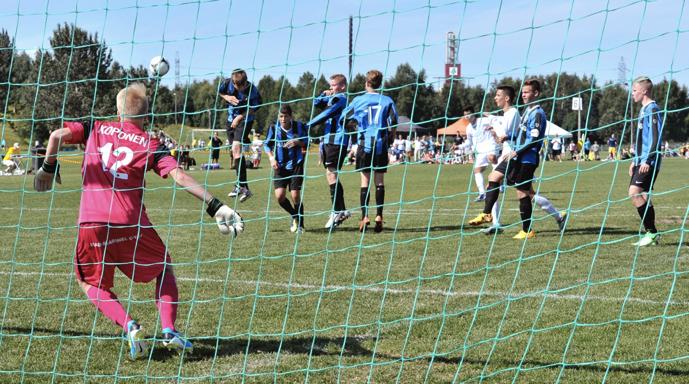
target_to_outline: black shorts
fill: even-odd
[[[231,128],[231,122],[227,120],[226,127],[226,131],[227,137],[231,145],[234,142],[240,142],[243,144],[250,144],[253,142],[250,138],[251,129],[253,124],[253,120],[248,122],[244,121],[236,128]]]
[[[346,146],[334,144],[325,144],[321,146],[321,159],[323,164],[326,169],[330,167],[335,167],[338,171],[342,168],[348,152]]]
[[[279,168],[273,171],[273,181],[274,189],[283,188],[289,188],[290,191],[294,191],[301,190],[302,188],[304,171],[303,164],[299,164],[291,170],[283,168]]]
[[[212,160],[218,160],[220,155],[220,149],[212,149],[211,152],[211,156]]]
[[[633,166],[632,176],[630,182],[630,186],[640,187],[644,192],[648,192],[652,190],[658,174],[659,172],[659,166],[651,166],[648,172],[642,174],[638,172],[639,166]]]
[[[558,156],[561,155],[561,150],[558,149],[558,150],[553,149],[552,151],[552,155],[554,156]]]
[[[506,178],[507,185],[513,186],[517,189],[523,191],[528,191],[531,189],[535,171],[537,168],[536,164],[521,163],[521,162],[514,160],[510,160],[509,163],[505,161],[501,162],[494,170],[503,174]]]
[[[363,148],[359,147],[357,151],[356,158],[355,166],[357,171],[366,173],[370,173],[372,171],[379,173],[387,173],[387,167],[389,163],[389,159],[387,151],[380,153],[366,153]]]

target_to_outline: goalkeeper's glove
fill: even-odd
[[[244,228],[242,217],[237,212],[226,205],[216,198],[214,198],[209,203],[206,211],[211,217],[215,218],[217,224],[220,232],[226,235],[231,234],[235,237],[243,232]]]
[[[58,182],[56,183],[61,184],[61,179],[59,171],[59,165],[57,161],[53,164],[49,164],[46,162],[43,163],[42,167],[38,169],[34,178],[34,189],[39,192],[44,192],[52,189],[53,185],[53,181]]]

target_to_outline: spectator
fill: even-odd
[[[219,162],[220,151],[223,143],[221,139],[219,137],[217,132],[214,132],[213,136],[210,141],[211,149],[211,162],[214,164],[218,164]]]
[[[556,160],[560,162],[562,162],[562,146],[563,148],[562,140],[556,133],[554,137],[551,141],[552,151],[552,160]]]
[[[597,160],[596,161],[600,160],[600,146],[597,141],[594,141],[593,145],[591,147],[592,154],[593,156],[593,160]]]

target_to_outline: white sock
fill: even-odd
[[[538,194],[534,196],[534,202],[543,210],[550,215],[554,216],[557,221],[561,220],[561,217],[560,213],[547,198],[546,198]]]
[[[475,180],[478,190],[479,194],[485,194],[485,189],[484,178],[483,174],[480,172],[478,173],[474,173]]]
[[[499,220],[500,210],[500,200],[498,199],[493,206],[491,213],[492,215],[492,221],[494,226],[499,226],[500,224]]]

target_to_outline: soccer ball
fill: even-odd
[[[168,61],[164,57],[160,56],[155,56],[150,60],[149,69],[151,74],[156,77],[160,77],[165,75],[169,70],[169,66],[170,68]]]

